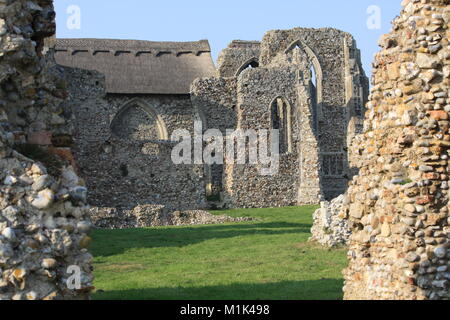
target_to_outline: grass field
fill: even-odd
[[[94,232],[94,244],[91,249],[95,258],[96,292],[93,299],[208,300],[210,299],[249,300],[267,299],[272,300],[335,299],[342,299],[342,279],[341,270],[346,266],[346,251],[342,249],[330,250],[308,242],[312,220],[312,213],[315,207],[307,206],[271,209],[257,209],[235,210],[213,213],[257,218],[258,221],[235,224],[200,226],[172,227],[123,230],[98,230]]]

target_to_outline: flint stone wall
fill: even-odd
[[[101,208],[117,208],[119,213],[123,210],[130,210],[139,205],[161,205],[171,210],[186,210],[207,208],[203,165],[175,165],[172,160],[172,149],[178,143],[169,140],[176,129],[187,129],[193,136],[195,114],[189,96],[128,95],[106,94],[104,88],[104,78],[101,74],[91,71],[68,68],[64,68],[70,94],[68,103],[75,116],[74,124],[76,131],[74,148],[77,163],[90,191],[88,199],[90,205]]]
[[[61,148],[57,142],[63,139],[70,139],[72,131],[70,124],[71,115],[66,108],[65,99],[67,95],[62,77],[51,56],[44,58],[42,52],[45,39],[53,35],[55,31],[53,1],[15,0],[0,3],[0,148],[0,299],[28,300],[87,299],[92,288],[92,257],[87,250],[91,239],[88,235],[91,227],[86,206],[86,188],[71,166],[73,159],[70,148]],[[79,267],[81,287],[69,289],[67,280],[74,274],[67,271],[70,266]]]
[[[364,104],[367,99],[368,83],[361,66],[360,54],[351,35],[335,29],[311,29],[297,28],[290,30],[277,30],[268,32],[261,43],[240,41],[234,41],[219,55],[219,77],[196,80],[191,89],[193,103],[196,109],[203,110],[206,127],[223,129],[224,124],[235,125],[234,129],[271,129],[273,118],[271,106],[277,98],[283,98],[285,103],[289,105],[291,112],[290,135],[291,143],[289,152],[282,152],[279,173],[271,177],[260,175],[259,166],[224,164],[222,176],[223,198],[229,207],[281,206],[303,204],[318,204],[323,197],[330,200],[345,192],[348,179],[358,171],[349,169],[347,151],[349,138],[361,132]],[[257,53],[258,67],[251,65],[245,71],[240,68],[250,63]],[[220,170],[209,168],[214,174],[213,186],[218,184]],[[227,115],[233,115],[232,109],[236,115],[236,120]]]
[[[352,231],[348,256],[349,265],[345,272],[345,285],[344,290],[346,299],[450,299],[450,246],[449,187],[449,165],[448,161],[450,146],[449,123],[449,101],[450,53],[448,46],[450,2],[446,0],[404,0],[402,13],[394,21],[392,31],[380,39],[381,50],[376,56],[373,75],[373,86],[366,116],[364,132],[352,149],[360,174],[354,178],[348,191],[348,201],[346,205]]]
[[[240,208],[292,206],[297,204],[300,180],[299,173],[300,164],[296,150],[300,148],[300,132],[297,115],[295,107],[292,113],[294,117],[292,129],[293,152],[280,155],[279,168],[275,175],[265,176],[261,175],[261,169],[268,168],[270,165],[226,164],[230,173],[230,177],[226,177],[229,183],[225,190],[225,198],[232,206]],[[270,101],[278,97],[283,97],[293,106],[297,105],[297,95],[295,83],[297,79],[295,70],[291,68],[280,70],[258,68],[245,70],[238,79],[238,97],[239,101],[238,118],[238,127],[243,130],[254,129],[264,129],[268,130],[272,129]]]
[[[217,63],[217,72],[219,77],[224,77],[229,78],[236,77],[244,68],[250,64],[259,65],[260,49],[260,42],[256,41],[244,41],[236,40],[231,42],[229,46],[220,53]]]
[[[236,78],[201,78],[194,81],[191,91],[191,101],[199,120],[203,122],[203,132],[211,128],[219,130],[224,138],[227,134],[227,130],[234,130],[237,126],[237,96],[234,94],[237,89],[237,82]],[[223,179],[224,173],[222,164],[216,164],[214,165],[205,165],[204,169],[205,173],[205,178],[207,186],[207,192],[211,195],[219,195],[224,190]]]

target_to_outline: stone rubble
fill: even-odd
[[[348,221],[343,218],[342,212],[345,196],[342,195],[329,202],[325,201],[321,203],[321,208],[315,211],[313,215],[313,226],[311,230],[312,236],[309,241],[315,241],[327,247],[338,247],[347,245],[351,234],[351,232],[348,226]]]
[[[450,102],[449,95],[450,59],[449,36],[450,0],[403,0],[401,15],[395,19],[391,33],[380,38],[381,51],[377,55],[374,63],[373,86],[364,127],[364,133],[356,139],[351,151],[359,169],[359,173],[350,184],[345,209],[352,232],[348,257],[350,266],[344,271],[345,281],[345,299],[378,299],[433,300],[450,298],[450,262],[449,167],[450,144],[449,123]]]
[[[161,205],[144,205],[135,207],[133,210],[122,210],[115,208],[104,208],[94,207],[90,210],[90,214],[92,221],[96,228],[105,229],[117,229],[140,228],[168,226],[203,225],[214,224],[232,223],[253,221],[253,218],[234,218],[224,215],[214,215],[206,211],[199,210],[177,211],[171,211]]]

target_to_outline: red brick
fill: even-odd
[[[446,111],[440,110],[436,110],[434,111],[429,111],[430,116],[434,119],[439,121],[440,120],[448,120],[449,118],[448,113]]]

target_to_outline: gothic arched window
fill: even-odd
[[[306,43],[299,39],[290,44],[285,53],[291,57],[295,61],[308,71],[309,73],[312,102],[312,109],[314,128],[317,131],[319,122],[323,120],[322,110],[323,96],[323,73],[321,65],[317,55],[315,53]]]
[[[279,138],[280,154],[284,154],[292,152],[292,116],[290,104],[283,97],[279,97],[274,99],[271,105],[271,119],[272,129],[279,130]]]
[[[243,71],[247,69],[258,68],[259,66],[259,62],[257,58],[251,58],[251,59],[245,62],[237,71],[235,76],[239,76]]]
[[[117,136],[123,139],[135,141],[163,140],[167,140],[167,131],[163,121],[158,115],[155,110],[143,102],[138,100],[132,100],[125,105],[117,114],[111,124],[111,131]]]

